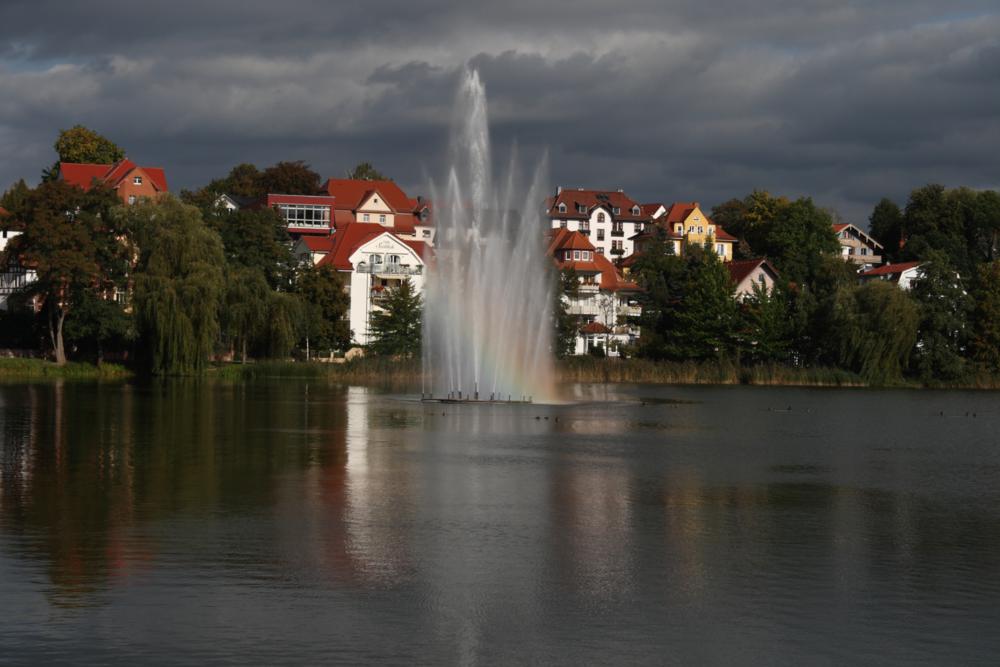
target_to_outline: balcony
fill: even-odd
[[[620,256],[624,255],[624,248],[616,247],[614,247],[610,249],[610,254],[614,256]]]
[[[369,264],[365,262],[359,262],[355,268],[355,272],[366,274],[372,274],[392,276],[405,275],[421,275],[423,266],[411,266],[403,264],[394,264],[390,263],[382,264]]]
[[[625,231],[624,233],[624,229],[612,229],[610,233],[611,237],[624,237]]]

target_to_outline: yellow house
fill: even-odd
[[[725,262],[732,261],[734,246],[737,239],[726,232],[722,227],[717,225],[701,210],[698,202],[677,202],[668,207],[663,205],[648,205],[654,210],[652,222],[665,231],[673,244],[675,253],[679,256],[683,255],[686,244],[691,243],[701,246],[709,244],[712,250]],[[637,254],[642,251],[644,233],[633,237]]]

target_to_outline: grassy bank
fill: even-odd
[[[266,361],[243,364],[231,363],[214,367],[209,374],[222,379],[237,380],[275,378],[323,379],[348,383],[383,385],[418,385],[422,379],[421,370],[421,363],[419,359],[395,360],[384,358],[360,358],[343,363]]]
[[[836,368],[800,368],[776,365],[740,366],[725,361],[699,362],[692,361],[682,362],[654,361],[639,359],[600,359],[588,357],[573,357],[558,362],[557,371],[561,382],[606,383],[716,384],[854,387],[866,386],[865,382],[856,374]]]
[[[106,363],[99,366],[81,362],[69,362],[62,366],[46,360],[23,358],[0,358],[0,378],[9,379],[61,378],[68,379],[121,379],[131,377],[132,373],[124,366]]]

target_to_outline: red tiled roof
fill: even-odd
[[[337,198],[337,208],[346,210],[355,211],[373,192],[377,192],[395,213],[413,212],[414,207],[410,199],[393,181],[383,180],[374,181],[351,179],[328,179],[322,187],[328,194]]]
[[[114,188],[134,170],[138,168],[147,174],[155,188],[159,191],[164,192],[168,190],[165,174],[163,168],[149,167],[140,167],[127,158],[113,164],[89,164],[60,162],[60,177],[66,182],[86,190],[90,188],[95,180]]]
[[[334,243],[332,235],[313,236],[305,235],[301,237],[301,239],[310,251],[316,253],[328,253],[332,250]]]
[[[350,211],[334,209],[334,227],[339,229],[356,221],[354,213]]]
[[[728,233],[723,227],[716,225],[716,231],[714,236],[717,241],[728,241],[735,242],[737,239]]]
[[[905,263],[888,264],[866,271],[861,274],[863,277],[899,274],[907,270],[921,266],[922,262],[903,262]]]
[[[587,236],[578,231],[567,231],[567,233],[560,236],[556,241],[552,247],[553,250],[596,250]]]
[[[428,247],[426,243],[422,241],[405,239],[401,239],[403,243],[410,247],[412,249],[422,258],[426,258],[428,253]]]
[[[548,213],[551,217],[568,218],[579,218],[589,216],[589,212],[596,207],[601,206],[606,207],[616,220],[629,221],[647,221],[649,216],[644,214],[641,207],[638,215],[632,214],[632,208],[639,204],[622,192],[616,191],[577,189],[565,189],[553,198],[547,199]],[[578,213],[577,204],[586,206],[588,212],[584,214]],[[560,203],[564,203],[567,209],[565,213],[559,212],[557,207]],[[612,208],[619,208],[620,214],[613,214]]]
[[[633,282],[624,280],[618,273],[617,269],[612,262],[602,255],[595,255],[595,262],[601,273],[601,279],[600,288],[606,290],[614,291],[625,290],[639,290],[638,285]]]
[[[669,206],[667,212],[664,217],[664,221],[668,223],[674,223],[683,222],[691,213],[694,209],[699,207],[699,202],[675,202]]]
[[[333,265],[337,270],[350,271],[354,268],[348,259],[360,246],[383,234],[389,234],[395,236],[392,230],[376,223],[351,223],[336,231],[332,237],[332,247],[329,253],[319,261],[318,265]],[[413,249],[420,257],[424,258],[425,244],[421,241],[409,241],[395,237],[402,243]]]
[[[731,279],[734,284],[738,285],[748,276],[760,266],[765,265],[767,269],[775,276],[777,276],[777,272],[766,259],[763,258],[744,260],[735,260],[725,263],[729,271]]]
[[[845,229],[850,226],[850,225],[846,223],[836,224],[836,223],[832,225],[832,226],[835,233],[839,233],[843,231]]]
[[[641,204],[641,208],[644,215],[650,217],[658,210],[662,207],[666,212],[669,208],[668,205],[661,203],[655,202],[651,203]]]

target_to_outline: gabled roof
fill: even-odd
[[[849,228],[855,231],[864,241],[880,248],[884,248],[884,246],[868,234],[853,224],[847,223],[836,223],[832,225],[834,233],[838,235],[842,233],[844,230]]]
[[[323,184],[322,189],[337,199],[336,208],[344,210],[356,211],[360,205],[366,201],[370,195],[377,192],[395,213],[413,213],[414,205],[402,190],[392,181],[387,180],[329,179]]]
[[[548,213],[551,217],[570,218],[578,218],[587,217],[590,211],[599,206],[604,206],[612,214],[616,220],[627,221],[648,221],[649,216],[644,213],[638,203],[620,191],[608,190],[591,190],[590,189],[564,189],[554,197],[547,200],[548,208]],[[587,213],[583,214],[577,212],[577,205],[582,205],[586,207]],[[558,212],[558,204],[565,204],[567,209],[565,213]],[[639,215],[633,214],[631,209],[639,205]],[[613,214],[612,208],[618,208],[621,213]]]
[[[594,261],[601,274],[601,279],[600,288],[604,290],[615,291],[624,291],[639,290],[638,285],[632,281],[628,281],[622,278],[614,264],[603,255],[595,255]]]
[[[333,265],[337,270],[350,271],[354,268],[350,261],[351,255],[364,244],[384,234],[388,234],[401,243],[412,249],[419,257],[423,258],[426,249],[423,242],[403,240],[396,236],[392,230],[376,223],[355,223],[346,224],[332,235],[332,247],[329,253],[319,261],[316,265]]]
[[[665,214],[669,207],[669,206],[663,203],[656,202],[652,203],[641,204],[642,214],[651,218],[662,208]]]
[[[759,267],[763,267],[765,271],[771,272],[773,278],[779,276],[775,268],[764,258],[741,260],[734,260],[726,263],[726,266],[729,271],[732,282],[736,285],[738,285]]]
[[[861,273],[861,277],[884,276],[890,276],[896,274],[900,274],[905,271],[919,267],[923,262],[903,262],[905,263],[886,264]]]
[[[334,243],[333,235],[303,235],[300,239],[312,253],[328,253],[332,250]]]
[[[59,168],[60,177],[66,182],[86,190],[90,189],[95,181],[115,188],[135,169],[141,169],[149,178],[156,189],[161,192],[168,191],[164,169],[156,167],[140,167],[130,160],[126,158],[114,164],[90,164],[61,162]]]

